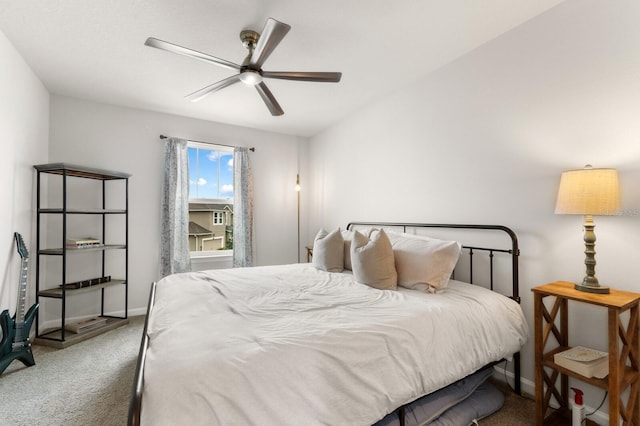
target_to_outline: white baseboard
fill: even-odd
[[[514,375],[511,371],[505,371],[505,364],[503,363],[494,366],[493,378],[502,382],[507,382],[509,386],[513,389]],[[535,382],[534,382],[521,376],[521,393],[527,397],[535,398]],[[598,411],[589,417],[589,418],[599,424],[609,424],[609,419],[608,414],[601,411]],[[593,412],[595,408],[585,404],[585,412],[589,413]],[[551,408],[558,408],[558,404],[553,399],[550,403]]]
[[[145,307],[141,307],[143,308],[130,309],[128,315],[131,316],[137,316],[146,315],[147,311],[147,308]]]

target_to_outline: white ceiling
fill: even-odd
[[[301,136],[312,136],[375,99],[408,84],[563,1],[553,0],[313,0],[0,0],[0,27],[51,93],[105,103],[157,111]],[[240,64],[247,54],[238,37],[242,29],[261,30],[268,16],[286,23],[293,27],[262,68],[266,71],[342,71],[341,83],[318,83],[265,80],[286,114],[280,117],[271,116],[255,89],[239,84],[226,88],[196,103],[185,100],[185,95],[235,73],[231,70],[186,57],[145,46],[144,41],[151,36]]]

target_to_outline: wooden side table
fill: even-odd
[[[306,246],[307,258],[307,263],[311,262],[313,254],[313,246]]]
[[[573,283],[559,281],[533,288],[534,297],[535,346],[536,425],[551,424],[567,424],[565,419],[570,419],[568,376],[572,377],[609,391],[609,425],[615,425],[640,425],[640,383],[639,376],[640,364],[639,310],[640,294],[612,289],[609,294],[595,294],[576,290]],[[603,379],[586,377],[555,364],[553,355],[568,349],[568,312],[569,300],[599,306],[607,309],[608,333],[609,375]],[[546,416],[552,395],[561,407],[550,415]],[[556,297],[549,311],[544,303],[544,297]],[[545,348],[552,335],[557,343],[557,347]],[[629,310],[629,319],[626,327],[621,315]],[[622,394],[629,387],[628,400],[623,402]],[[559,325],[555,322],[559,316]]]

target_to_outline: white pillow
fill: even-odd
[[[351,246],[355,230],[343,230],[342,234],[344,242],[344,269],[348,270],[352,270],[351,253]],[[373,230],[376,228],[364,228],[362,229],[357,229],[360,233],[368,238]]]
[[[344,242],[339,228],[329,233],[321,228],[314,240],[312,264],[315,268],[330,272],[342,272],[344,268]]]
[[[358,231],[354,231],[351,247],[351,261],[353,270],[353,274],[355,281],[382,290],[395,290],[397,287],[397,275],[395,267],[393,251],[389,240],[386,234],[383,230],[374,230],[371,234],[371,240]]]
[[[451,275],[459,258],[461,250],[461,244],[455,241],[448,241],[402,233],[393,235],[391,237],[396,269],[398,274],[398,285],[407,288],[431,292],[440,292],[446,290]]]

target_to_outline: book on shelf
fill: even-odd
[[[70,238],[66,240],[66,248],[79,248],[98,247],[102,246],[101,240],[96,238],[90,237],[84,237],[80,238]]]
[[[65,287],[63,288],[70,289],[76,289],[83,288],[99,284],[105,283],[111,281],[111,275],[95,278],[68,283],[63,285],[59,285],[60,288]]]
[[[577,346],[554,355],[554,362],[558,365],[565,368],[580,374],[588,378],[594,377],[602,379],[608,375],[609,371],[609,360],[608,353],[580,346]]]
[[[89,331],[105,326],[107,323],[107,319],[100,317],[93,318],[75,323],[67,324],[65,325],[65,329],[74,333],[80,334]]]

